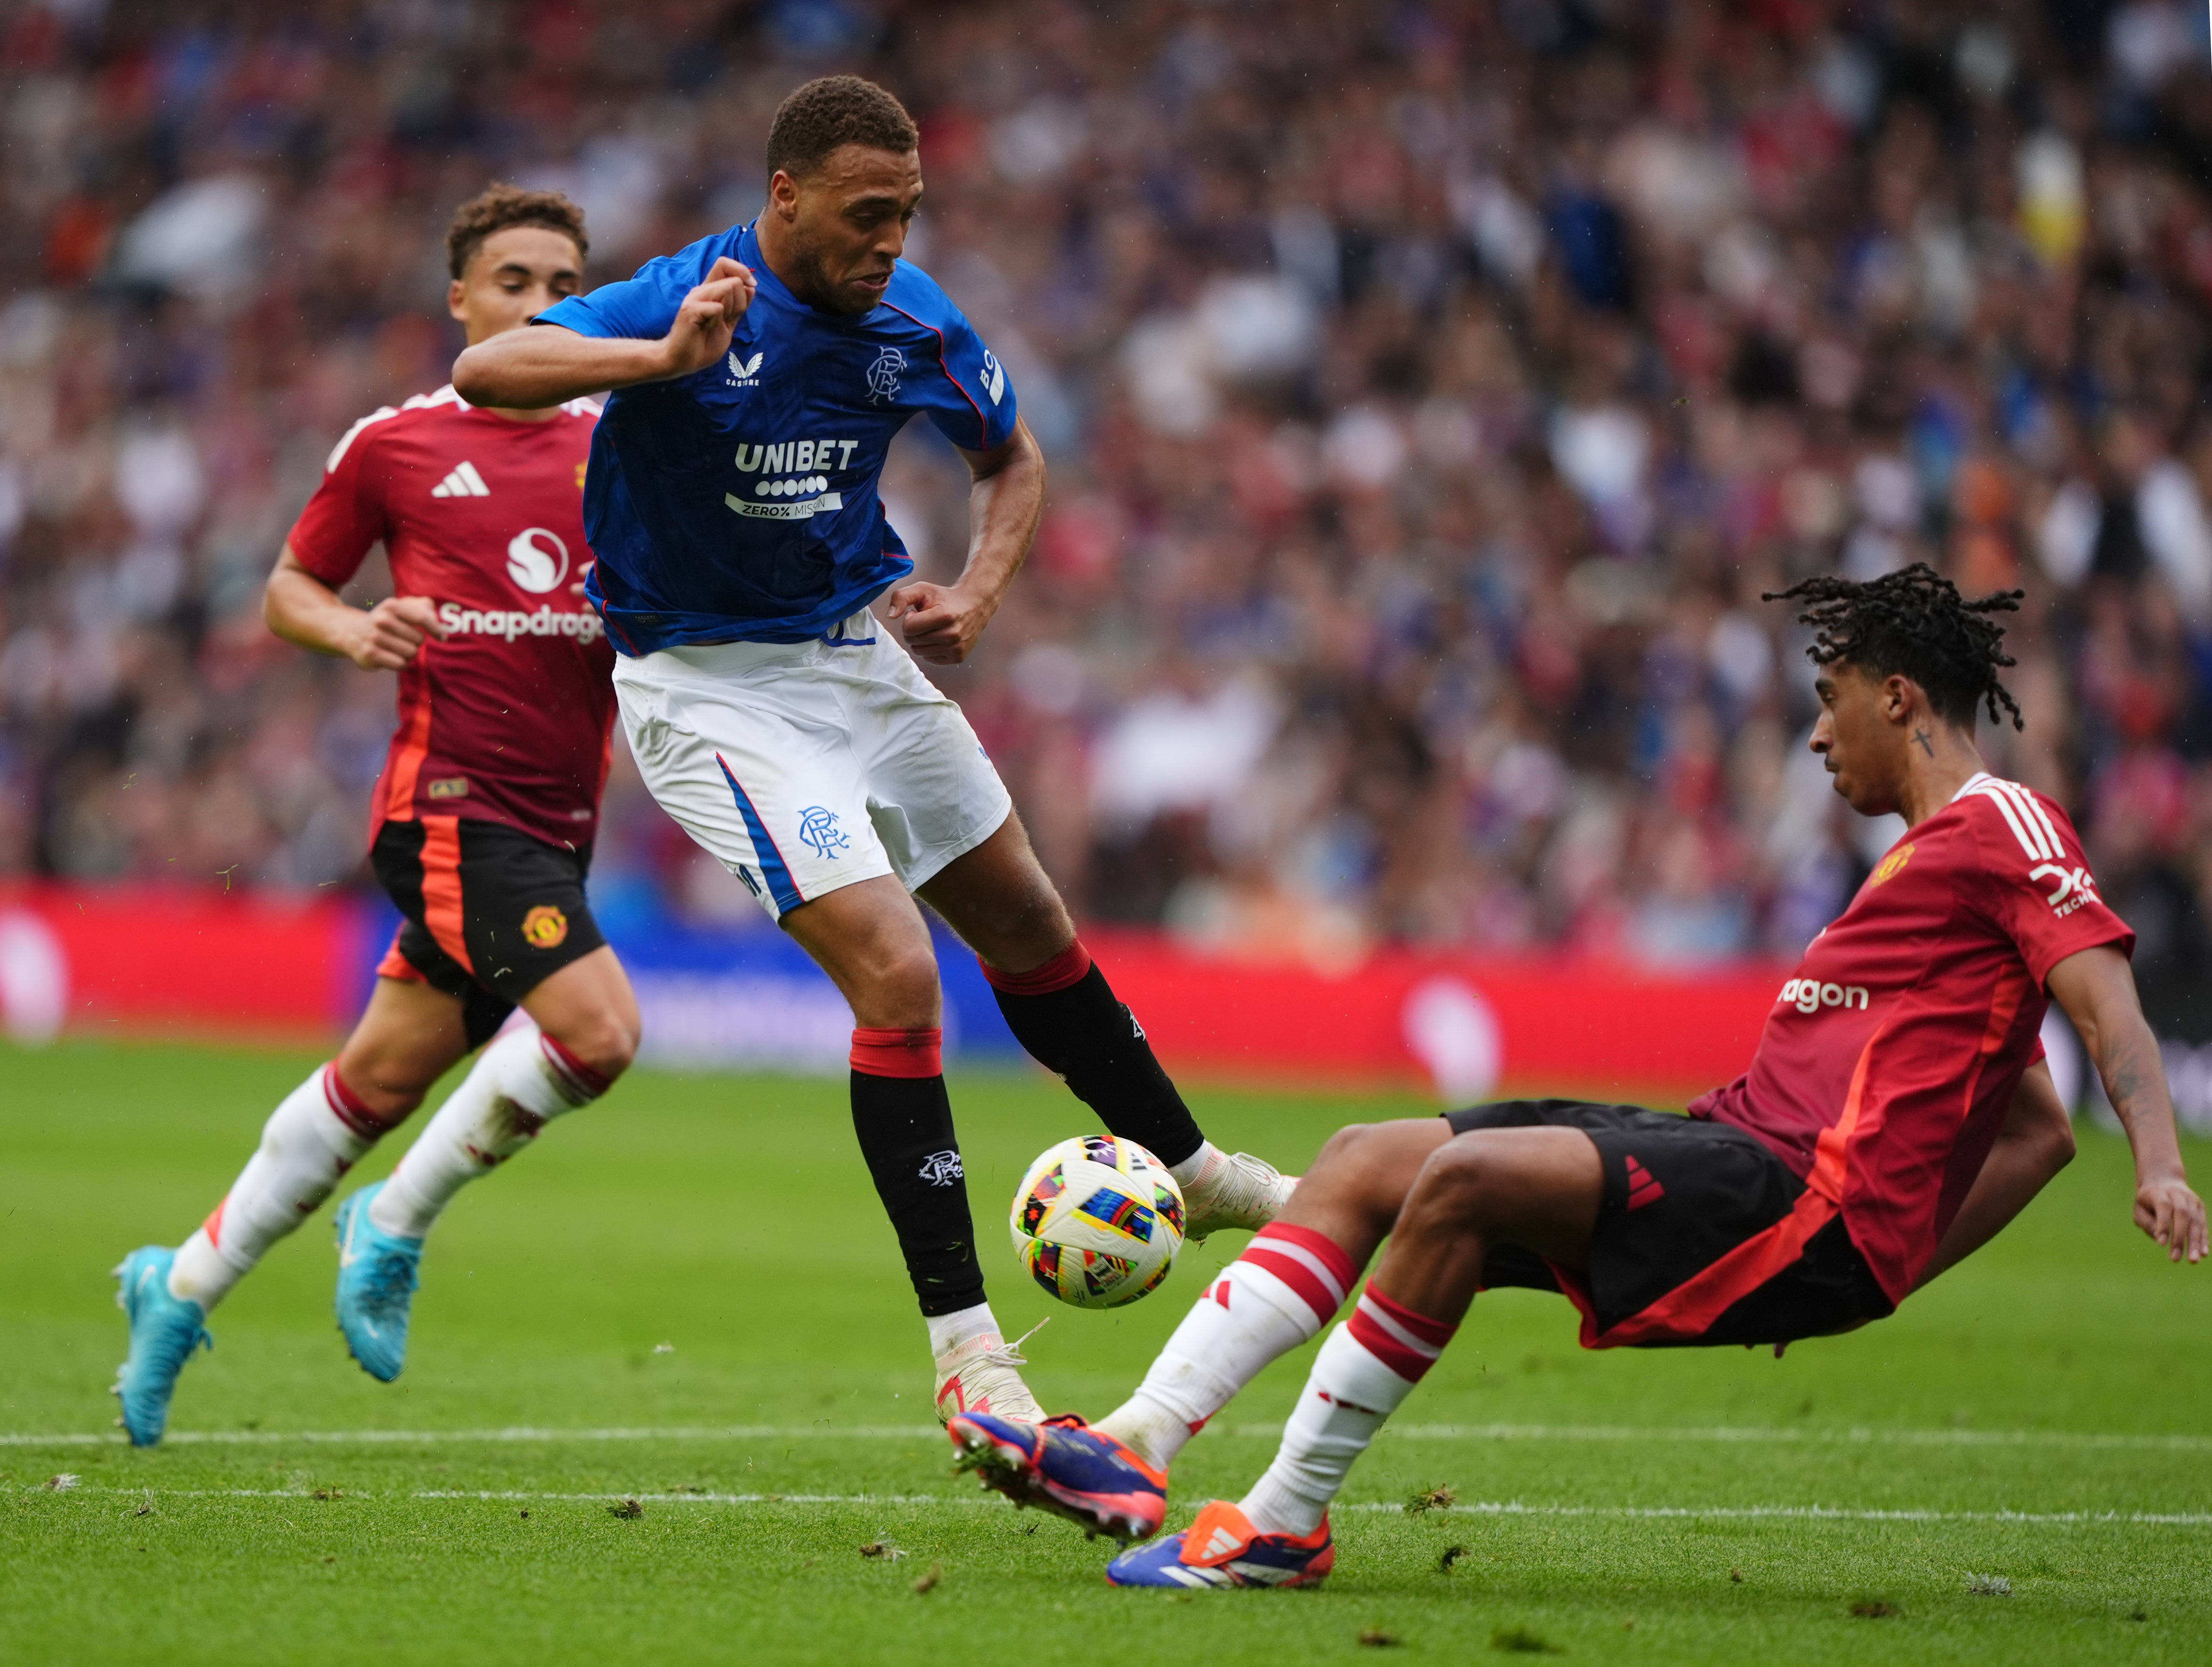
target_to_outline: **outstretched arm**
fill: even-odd
[[[728,351],[737,321],[748,307],[757,287],[750,270],[725,256],[717,260],[706,280],[688,292],[665,335],[657,339],[588,337],[554,325],[505,331],[464,350],[453,368],[455,391],[473,405],[511,409],[541,409],[595,392],[688,375],[712,363]]]
[[[886,599],[890,617],[899,623],[908,646],[918,658],[933,664],[959,664],[970,654],[1027,555],[1041,516],[1047,470],[1041,449],[1023,422],[1005,444],[988,453],[963,453],[971,470],[970,547],[960,580],[948,587],[915,580],[892,589]]]
[[[2133,1217],[2141,1229],[2167,1250],[2171,1260],[2197,1262],[2209,1251],[2205,1205],[2186,1183],[2172,1106],[2155,1038],[2143,1018],[2128,963],[2118,950],[2103,946],[2075,953],[2056,964],[2047,979],[2048,989],[2072,1021],[2125,1129],[2134,1157],[2137,1184]]]
[[[2075,1154],[2069,1116],[2058,1096],[2046,1065],[2039,1062],[2023,1074],[1995,1142],[1932,1258],[1915,1285],[1916,1291],[1981,1247],[2008,1225]]]

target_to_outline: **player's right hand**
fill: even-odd
[[[2208,1254],[2208,1221],[2205,1204],[2185,1182],[2177,1177],[2160,1177],[2139,1183],[2133,1214],[2138,1226],[2168,1252],[2170,1261],[2197,1262]]]
[[[364,612],[354,642],[347,646],[347,657],[363,670],[398,670],[413,660],[427,638],[444,639],[448,634],[437,619],[434,602],[424,596],[388,598]]]
[[[728,352],[737,322],[749,307],[757,285],[750,269],[727,256],[717,259],[706,280],[689,291],[665,340],[671,377],[688,375],[718,361]]]

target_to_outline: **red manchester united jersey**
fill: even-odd
[[[1690,1114],[1736,1124],[1759,1137],[1808,1183],[1798,1209],[1802,1238],[1840,1210],[1854,1243],[1893,1302],[1911,1291],[1987,1156],[2021,1075],[2036,1056],[2049,970],[2065,957],[2102,944],[2132,951],[2134,934],[2100,898],[2070,822],[2056,803],[2022,786],[1978,773],[1947,806],[1914,828],[1882,858],[1844,913],[1813,942],[1767,1019],[1747,1075],[1694,1103]]]
[[[521,422],[471,407],[449,386],[362,418],[332,449],[324,480],[289,535],[292,551],[306,569],[334,586],[349,581],[376,541],[386,544],[397,594],[431,598],[447,636],[428,642],[398,675],[398,724],[375,795],[371,828],[430,813],[501,821],[552,844],[580,847],[593,837],[611,740],[613,657],[599,617],[580,595],[590,559],[581,521],[581,486],[598,406],[578,399],[543,421]]]

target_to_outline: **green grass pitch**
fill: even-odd
[[[218,1346],[185,1373],[166,1449],[137,1454],[118,1444],[106,1386],[125,1344],[106,1269],[138,1243],[177,1243],[216,1198],[307,1056],[167,1046],[72,1044],[0,1056],[0,1653],[7,1662],[509,1661],[1209,1663],[1493,1658],[1492,1651],[1613,1662],[2197,1661],[2212,1633],[2212,1269],[2174,1270],[2128,1224],[2129,1163],[2117,1138],[2085,1130],[2078,1161],[1999,1243],[1877,1327],[1790,1350],[1582,1354],[1567,1305],[1524,1293],[1484,1297],[1446,1360],[1356,1471],[1338,1520],[1340,1572],[1316,1592],[1177,1594],[1113,1591],[1098,1577],[1109,1548],[955,1479],[932,1421],[924,1337],[850,1134],[842,1084],[638,1074],[459,1202],[430,1248],[406,1377],[380,1387],[352,1366],[331,1324],[328,1214],[280,1248],[214,1317]],[[1091,1127],[1084,1110],[1041,1076],[975,1077],[954,1084],[996,1305],[1011,1331],[1053,1317],[1030,1344],[1031,1380],[1048,1406],[1101,1412],[1118,1401],[1240,1234],[1194,1248],[1160,1294],[1117,1316],[1062,1310],[1014,1277],[999,1216],[1025,1162],[1051,1141]],[[1426,1110],[1413,1100],[1207,1092],[1195,1098],[1211,1134],[1297,1165],[1338,1123]],[[1188,1451],[1176,1475],[1181,1515],[1257,1474],[1310,1351],[1279,1364]],[[1410,1496],[1443,1488],[1456,1503],[1409,1513]]]

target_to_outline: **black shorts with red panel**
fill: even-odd
[[[404,916],[378,970],[378,976],[422,983],[464,1001],[464,1020],[471,1047],[490,1037],[531,990],[553,973],[605,944],[585,897],[591,848],[568,849],[549,844],[505,824],[478,818],[428,816],[383,823],[372,846],[369,860],[378,880]]]
[[[1581,1129],[1598,1149],[1603,1173],[1603,1195],[1584,1270],[1562,1269],[1518,1244],[1495,1244],[1486,1257],[1482,1285],[1556,1290],[1572,1299],[1583,1314],[1582,1344],[1592,1348],[1779,1343],[1842,1331],[1894,1310],[1852,1241],[1821,1173],[1803,1180],[1753,1135],[1735,1126],[1633,1107],[1563,1100],[1498,1102],[1445,1115],[1455,1134],[1504,1128],[1563,1127]]]

